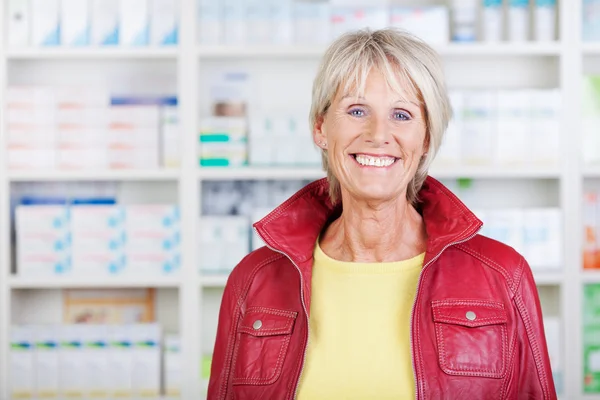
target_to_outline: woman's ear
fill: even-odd
[[[324,120],[324,116],[319,116],[316,120],[313,129],[313,139],[315,144],[322,149],[326,149],[327,147],[326,135],[323,130]]]

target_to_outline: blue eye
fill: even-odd
[[[365,114],[363,110],[358,108],[357,108],[349,110],[349,114],[352,116],[359,117],[364,116],[364,114]]]
[[[396,119],[404,121],[410,120],[410,116],[408,113],[399,111],[394,113],[393,115],[395,119]]]

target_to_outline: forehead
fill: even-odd
[[[420,104],[420,100],[419,92],[416,86],[405,69],[389,61],[382,65],[358,65],[345,76],[341,79],[336,91],[336,97],[341,98],[339,99],[348,97],[355,98],[365,97],[366,90],[368,85],[373,84],[375,80],[380,80],[386,85],[389,92],[400,101],[409,102]]]

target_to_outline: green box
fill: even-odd
[[[600,284],[590,284],[584,286],[583,328],[583,345],[584,367],[584,380],[583,384],[585,393],[600,393]]]

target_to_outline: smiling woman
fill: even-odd
[[[314,83],[310,118],[315,144],[321,148],[327,178],[309,184],[254,226],[267,245],[244,258],[230,276],[223,296],[209,386],[209,399],[490,399],[555,399],[537,291],[527,262],[512,248],[477,234],[483,224],[458,198],[426,173],[441,144],[451,112],[439,57],[427,44],[404,32],[389,29],[349,33],[336,40],[326,52]]]

